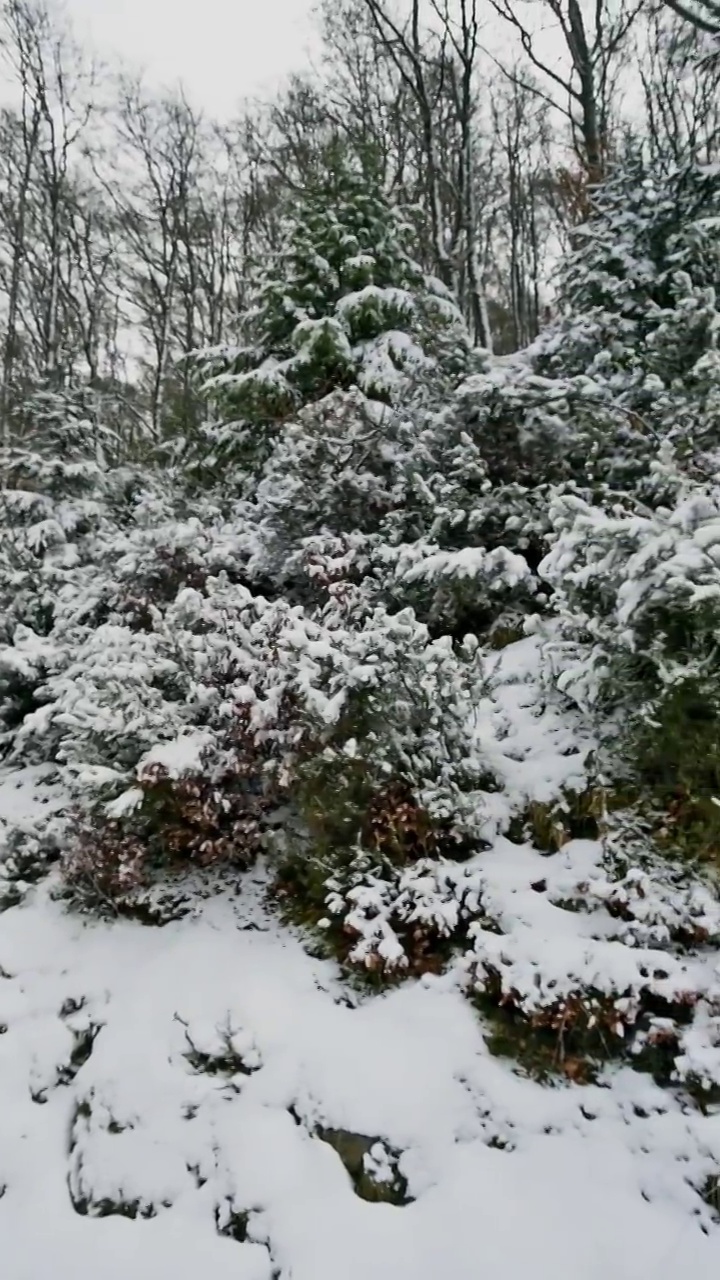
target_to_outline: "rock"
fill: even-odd
[[[399,1170],[400,1153],[388,1147],[381,1139],[334,1128],[318,1128],[315,1135],[334,1149],[348,1172],[357,1196],[369,1202],[383,1202],[400,1206],[411,1203],[406,1180]]]

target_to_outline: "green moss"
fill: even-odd
[[[216,1208],[216,1226],[219,1234],[227,1237],[239,1243],[245,1243],[248,1238],[250,1211],[237,1210],[231,1207],[222,1216]]]
[[[333,1128],[318,1128],[315,1135],[335,1150],[351,1178],[355,1192],[360,1198],[372,1203],[387,1203],[395,1205],[405,1205],[411,1202],[408,1192],[407,1182],[398,1169],[399,1152],[389,1152],[392,1177],[388,1181],[375,1179],[369,1170],[366,1161],[373,1147],[378,1143],[388,1150],[382,1139]]]
[[[518,641],[524,638],[525,632],[522,623],[496,625],[491,629],[487,637],[487,641],[490,648],[497,651],[501,650]]]
[[[654,714],[652,724],[644,724],[635,730],[628,745],[628,753],[633,762],[641,806],[647,811],[662,812],[664,820],[655,826],[658,848],[691,860],[710,861],[720,866],[720,804],[716,803],[720,798],[720,718],[717,705],[717,682],[687,680],[666,692]]]
[[[720,1220],[720,1175],[714,1174],[707,1179],[700,1193],[703,1200],[708,1206],[716,1219]]]

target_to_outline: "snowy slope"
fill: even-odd
[[[262,875],[242,880],[239,891],[202,904],[195,917],[153,929],[129,922],[94,923],[69,915],[42,885],[0,916],[0,1275],[9,1280],[192,1280],[202,1271],[217,1280],[479,1280],[644,1280],[669,1280],[681,1273],[700,1280],[720,1275],[720,1231],[695,1191],[720,1158],[720,1115],[706,1114],[629,1068],[608,1070],[598,1084],[542,1086],[488,1051],[477,1015],[461,993],[458,973],[408,983],[382,996],[357,1000],[330,963],[314,959],[262,908]],[[369,1203],[357,1195],[339,1155],[317,1131],[331,1128],[378,1139],[399,1156],[410,1204]],[[27,777],[21,790],[5,791],[0,813],[30,811],[33,790]],[[244,1243],[221,1234],[233,1215],[250,1214]],[[208,1069],[230,1054],[236,1061],[223,1072]]]

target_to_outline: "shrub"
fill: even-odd
[[[717,679],[717,649],[720,636],[720,487],[715,479],[699,482],[662,454],[655,464],[666,482],[673,478],[675,493],[672,505],[652,510],[631,499],[592,506],[579,497],[559,496],[551,511],[555,534],[551,550],[540,568],[541,577],[551,585],[564,643],[550,642],[545,652],[554,667],[560,687],[604,725],[606,767],[611,777],[625,771],[667,806],[674,798],[691,804],[702,798],[708,803],[708,816],[717,807],[715,828],[720,836],[720,810],[711,800],[720,790],[720,692]]]
[[[174,866],[251,858],[273,807],[283,802],[293,811],[280,855],[306,885],[318,883],[362,841],[401,860],[448,841],[458,843],[476,828],[481,765],[472,748],[469,711],[483,676],[475,653],[455,653],[449,640],[432,640],[410,610],[392,615],[350,583],[337,582],[315,617],[284,601],[268,601],[223,576],[206,578],[201,588],[183,587],[172,601],[149,604],[142,624],[112,621],[90,628],[76,648],[54,652],[54,669],[39,687],[39,704],[14,735],[16,758],[52,758],[59,763],[80,805],[70,873],[102,880],[106,894],[163,863]]]
[[[207,737],[187,735],[148,753],[136,767],[136,785],[93,811],[77,813],[63,862],[65,878],[84,900],[130,904],[139,892],[148,886],[157,871],[215,867],[246,867],[258,851],[263,798],[259,790],[255,754],[238,729],[234,749],[219,760]]]

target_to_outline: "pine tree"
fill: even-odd
[[[232,459],[248,477],[257,477],[283,424],[292,419],[303,406],[320,401],[331,392],[356,387],[370,400],[396,406],[417,379],[466,367],[470,343],[461,316],[447,291],[437,279],[426,276],[411,256],[412,227],[381,192],[371,165],[361,166],[337,140],[320,155],[304,195],[286,215],[282,247],[266,276],[259,281],[253,301],[238,323],[241,343],[204,353],[200,359],[208,391],[218,403],[222,424],[209,429],[203,446],[214,461]]]
[[[700,484],[712,471],[712,456],[720,444],[719,255],[716,229],[720,207],[720,176],[716,168],[692,166],[651,177],[631,164],[598,191],[591,217],[577,233],[577,247],[563,266],[564,315],[524,352],[488,363],[482,371],[467,379],[436,416],[429,416],[409,453],[403,499],[404,527],[393,540],[386,521],[382,554],[386,591],[399,604],[411,603],[434,628],[482,631],[513,627],[548,598],[548,582],[537,572],[550,540],[559,536],[552,512],[562,493],[607,513],[617,507],[643,515],[676,501],[676,488],[667,466],[659,464],[663,449],[671,446],[677,461]],[[413,510],[420,535],[407,541]]]
[[[714,449],[720,445],[718,424],[720,251],[720,168],[694,163],[662,173],[649,173],[639,160],[621,169],[596,195],[592,216],[576,233],[576,248],[563,265],[561,285],[567,313],[558,326],[541,336],[530,355],[537,372],[550,377],[590,377],[618,419],[615,432],[584,430],[583,434],[599,479],[634,485],[647,470],[648,460],[659,442],[669,438],[685,456],[697,448]]]
[[[3,482],[0,503],[0,724],[13,727],[33,704],[34,693],[47,668],[53,646],[48,641],[63,597],[93,558],[93,539],[106,514],[107,450],[113,450],[114,437],[92,413],[81,388],[59,392],[39,390],[27,398],[13,424],[11,440],[0,453]]]
[[[628,777],[663,808],[671,804],[691,813],[698,803],[705,808],[704,827],[717,832],[716,810],[709,797],[720,784],[716,766],[720,719],[716,673],[720,588],[718,549],[718,450],[720,446],[720,312],[716,303],[720,289],[720,169],[691,165],[652,177],[634,167],[617,175],[597,197],[595,214],[580,232],[578,248],[565,265],[565,292],[572,310],[554,331],[538,340],[533,357],[537,366],[559,383],[590,375],[605,422],[575,419],[576,438],[585,443],[588,466],[550,494],[550,552],[539,568],[540,579],[550,587],[555,618],[561,628],[548,643],[546,659],[555,670],[559,687],[588,712],[606,748],[601,764],[609,778]]]

